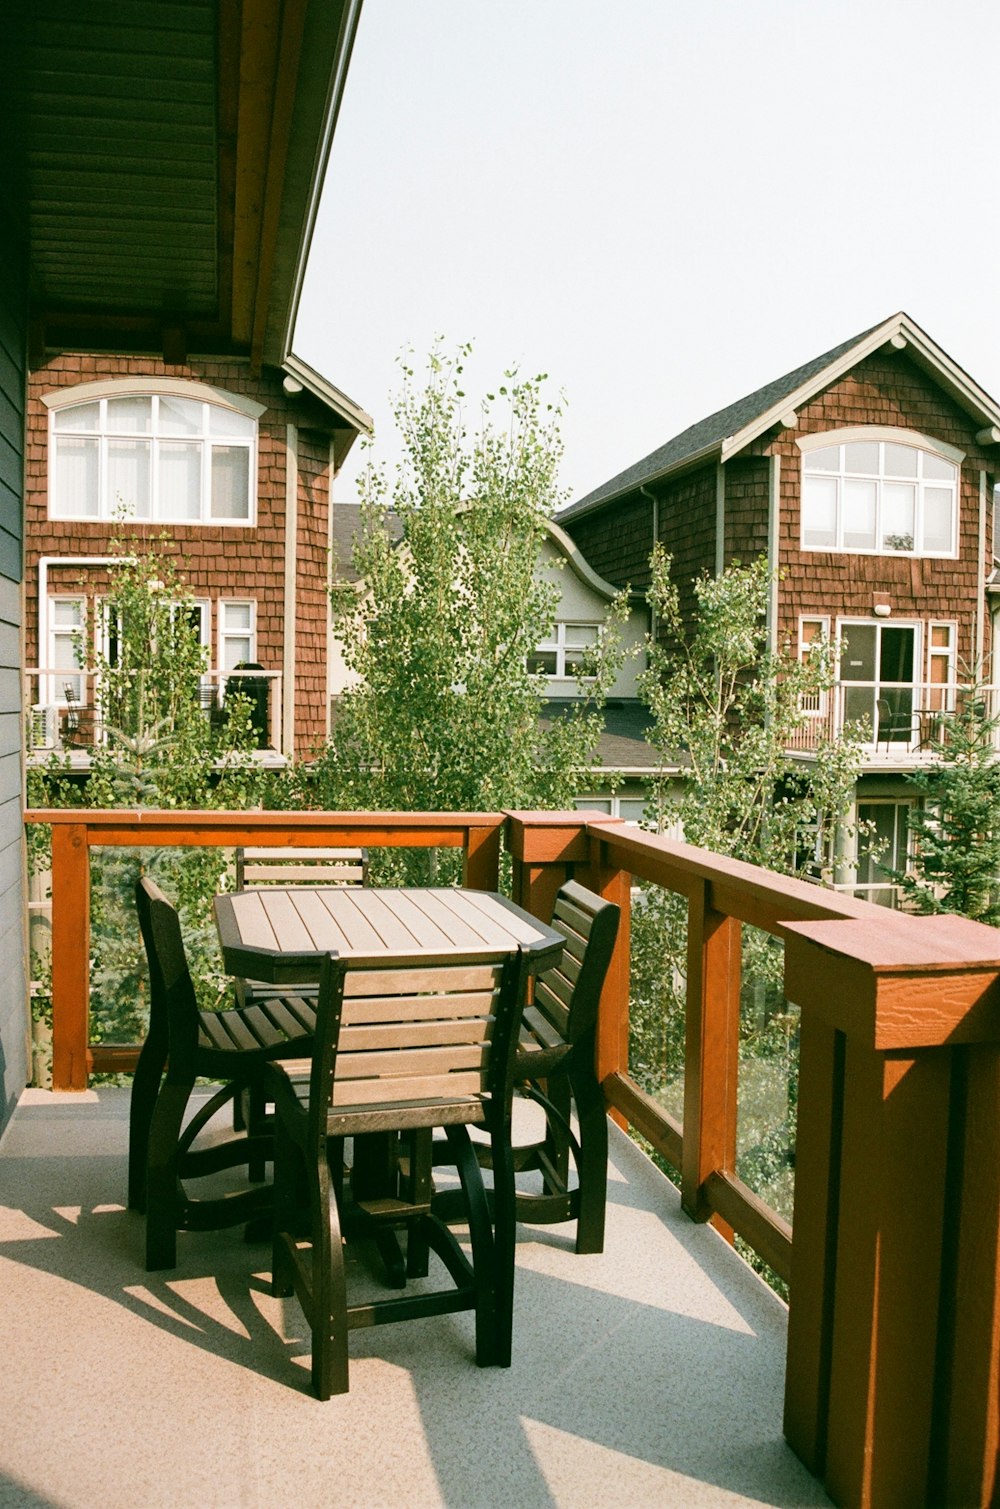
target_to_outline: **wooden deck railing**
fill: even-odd
[[[791,1283],[784,1433],[837,1503],[879,1506],[992,1504],[1000,1486],[1000,932],[962,919],[907,917],[585,813],[433,814],[259,814],[38,811],[27,820],[53,823],[53,1075],[57,1086],[80,1089],[108,1051],[87,1045],[89,850],[94,845],[448,845],[464,849],[466,883],[494,888],[502,839],[514,858],[514,899],[546,918],[561,880],[571,875],[622,905],[623,925],[602,1000],[598,1067],[612,1114],[636,1127],[682,1171],[682,1202],[690,1215],[738,1232]],[[741,925],[745,922],[785,939],[785,995],[802,1010],[794,1227],[770,1211],[735,1175]],[[687,1027],[684,1114],[682,1127],[632,1080],[628,1071],[629,917],[633,877],[685,895],[688,909]]]

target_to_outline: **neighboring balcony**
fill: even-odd
[[[28,765],[42,766],[55,754],[67,760],[71,768],[87,770],[94,750],[108,742],[108,728],[114,724],[106,715],[98,674],[90,670],[40,668],[26,672],[25,705],[27,709],[26,749]],[[282,673],[255,667],[251,669],[206,670],[191,687],[191,696],[212,728],[222,728],[227,718],[227,699],[239,691],[249,704],[249,715],[256,739],[255,759],[266,764],[283,764],[289,752],[283,748]]]
[[[1000,716],[1000,686],[978,686],[956,683],[842,679],[827,692],[819,693],[803,706],[804,721],[791,740],[790,749],[807,754],[815,749],[822,738],[836,738],[848,728],[861,738],[865,768],[908,768],[930,761],[941,746],[947,746],[950,725],[971,700],[979,705],[984,721],[992,723]],[[991,738],[1000,750],[1000,730],[992,729]]]
[[[617,1141],[606,1258],[557,1260],[529,1234],[519,1248],[518,1328],[536,1370],[513,1369],[495,1388],[515,1417],[544,1425],[527,1436],[542,1479],[523,1503],[589,1503],[579,1489],[555,1490],[555,1449],[594,1473],[593,1501],[806,1504],[817,1500],[788,1479],[778,1432],[839,1505],[988,1505],[1000,1490],[1000,1159],[1000,932],[957,917],[910,918],[585,813],[414,814],[127,812],[71,810],[29,812],[28,822],[51,824],[53,1067],[55,1089],[84,1091],[94,1071],[128,1072],[137,1045],[91,1040],[90,857],[105,849],[233,848],[236,844],[461,850],[466,884],[495,890],[507,850],[513,900],[548,917],[556,889],[570,875],[621,905],[624,921],[601,1003],[598,1069],[610,1113],[673,1167],[692,1234],[709,1222],[727,1242],[737,1235],[791,1287],[787,1320],[769,1303],[751,1316],[736,1255],[717,1263],[718,1247],[668,1241],[674,1195],[662,1175],[638,1173],[632,1153]],[[747,1025],[762,1010],[778,1011],[796,1067],[780,1074],[794,1139],[794,1220],[780,1216],[739,1164],[755,1065],[744,1054]],[[647,909],[667,893],[677,899],[672,925],[687,931],[678,971],[684,1021],[680,1083],[651,1083],[635,1048],[644,1038],[636,988],[644,963],[629,947],[647,921],[632,901],[640,885]],[[436,1427],[471,1387],[426,1360],[418,1338],[395,1354],[409,1387],[392,1394],[392,1450],[423,1474],[429,1449],[436,1477],[422,1502],[503,1502],[502,1492],[468,1498]],[[259,1418],[275,1420],[274,1378],[290,1361],[257,1300],[256,1259],[227,1259],[223,1307],[238,1317],[234,1365],[266,1377]],[[107,1162],[75,1244],[78,1250],[124,1178],[119,1136],[92,1144],[71,1102],[57,1103],[70,1139]],[[183,1344],[170,1354],[183,1369],[183,1347],[233,1352],[198,1306],[163,1321],[187,1277],[179,1270],[175,1284],[155,1288],[147,1305]],[[81,1269],[113,1268],[128,1307],[149,1285],[117,1256],[97,1258],[48,1241],[39,1260],[79,1289]],[[783,1004],[765,1000],[745,974],[761,940],[783,950]],[[707,1355],[702,1327],[720,1297],[745,1345]],[[692,1419],[683,1412],[708,1370],[727,1406]],[[785,1351],[783,1422],[779,1417],[761,1337]],[[388,1407],[378,1387],[350,1412],[356,1429]],[[41,1164],[26,1185],[24,1231],[46,1226],[34,1190]],[[676,1286],[679,1266],[706,1285],[685,1299]],[[703,1451],[675,1449],[676,1431],[701,1434]],[[81,1199],[62,1181],[55,1215]],[[504,1477],[509,1429],[490,1458]],[[658,1471],[698,1461],[673,1485]],[[686,1321],[658,1329],[657,1306]],[[330,1452],[338,1442],[309,1403]],[[587,1402],[582,1414],[559,1409],[561,1398]],[[416,1396],[420,1423],[405,1431]]]

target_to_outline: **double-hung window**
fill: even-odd
[[[845,433],[844,440],[814,447],[812,436],[802,449],[801,539],[804,550],[953,557],[957,552],[959,466],[955,458],[905,439],[906,432],[888,431],[892,438],[881,438],[877,429]]]
[[[197,385],[184,383],[182,392],[129,391],[125,383],[119,391],[106,392],[82,401],[57,404],[50,399],[50,457],[49,516],[58,519],[112,520],[122,517],[140,522],[246,525],[254,521],[257,419],[221,402],[193,396]]]

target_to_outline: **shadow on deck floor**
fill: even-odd
[[[307,1334],[298,1304],[268,1295],[268,1248],[244,1245],[239,1232],[181,1235],[177,1271],[147,1276],[142,1265],[142,1218],[124,1210],[128,1091],[104,1089],[77,1097],[27,1090],[0,1146],[0,1506],[118,1509],[194,1506],[366,1506],[532,1509],[543,1506],[820,1506],[830,1501],[782,1441],[781,1426],[786,1311],[781,1303],[711,1230],[683,1217],[677,1193],[633,1144],[613,1127],[608,1237],[604,1255],[577,1257],[567,1227],[520,1229],[513,1364],[509,1370],[475,1368],[471,1313],[351,1333],[351,1393],[320,1405],[308,1390]]]

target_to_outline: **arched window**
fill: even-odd
[[[50,398],[49,517],[56,519],[112,520],[119,518],[162,523],[244,525],[253,523],[258,404],[227,402],[217,391],[186,382],[158,389],[126,382],[94,384]]]
[[[903,554],[925,556],[956,556],[957,538],[960,456],[912,442],[904,432],[870,430],[811,437],[803,445],[801,546],[805,549],[878,554]]]

